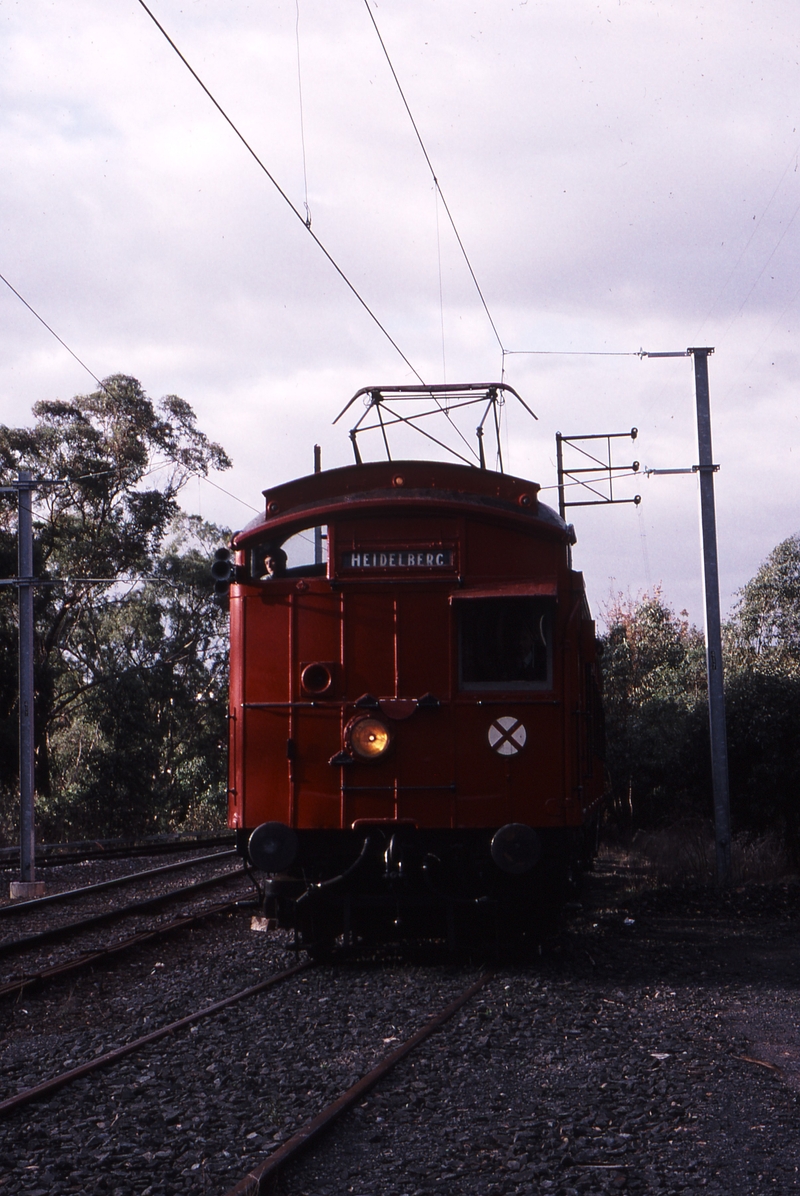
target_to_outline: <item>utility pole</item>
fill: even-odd
[[[10,883],[10,898],[31,898],[43,895],[45,882],[36,880],[35,870],[34,767],[34,645],[33,588],[36,583],[33,566],[32,491],[42,485],[53,484],[40,479],[33,480],[28,470],[19,470],[16,484],[0,487],[0,493],[16,493],[18,506],[18,569],[16,579],[4,579],[0,584],[16,585],[18,593],[19,680],[19,779],[20,801],[20,879]]]
[[[712,782],[715,828],[716,870],[718,885],[729,885],[731,877],[731,832],[728,761],[723,670],[714,484],[713,476],[720,466],[713,463],[708,372],[708,356],[715,351],[710,347],[694,347],[681,352],[657,353],[640,352],[642,357],[693,357],[694,365],[698,438],[698,464],[690,469],[647,470],[652,474],[683,473],[693,472],[699,474],[701,539],[705,614],[705,634]]]
[[[714,473],[720,468],[713,463],[708,372],[708,357],[714,348],[703,347],[688,349],[694,360],[698,438],[698,463],[706,628],[706,650],[713,799],[714,803],[717,877],[720,885],[729,884],[731,875],[731,840],[729,780],[721,633],[721,623],[714,487]]]
[[[39,890],[44,891],[44,882],[36,883],[35,872],[34,778],[34,688],[33,665],[34,648],[33,605],[33,531],[32,526],[31,473],[22,469],[18,474],[18,622],[19,644],[19,775],[20,797],[20,881],[11,883],[11,897],[27,897],[39,895]]]

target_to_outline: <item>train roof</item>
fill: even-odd
[[[498,516],[514,522],[533,523],[569,543],[574,543],[574,531],[554,510],[539,500],[540,487],[537,483],[510,475],[449,462],[411,460],[362,463],[311,474],[265,490],[265,513],[255,518],[233,538],[237,545],[268,535],[290,535],[292,530],[328,521],[338,515],[386,514],[389,503],[393,514],[412,514],[423,509]]]

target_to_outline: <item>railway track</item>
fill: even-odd
[[[238,855],[233,849],[184,860],[77,887],[20,902],[9,903],[0,907],[0,919],[20,917],[59,904],[83,897],[92,897],[104,892],[127,885],[131,885],[178,871],[209,863],[216,863]]]
[[[135,948],[161,940],[172,934],[186,930],[196,926],[210,917],[229,911],[239,905],[239,899],[235,898],[228,901],[202,908],[199,912],[181,917],[160,925],[153,929],[141,931],[129,937],[115,941],[107,945],[18,977],[0,986],[0,998],[20,995],[33,987],[77,973],[113,959]]]
[[[38,845],[36,855],[36,868],[48,868],[79,863],[120,859],[131,859],[142,856],[149,857],[234,845],[234,832],[221,832],[217,834],[206,834],[194,836],[163,836],[130,840],[122,839],[85,841],[71,843]],[[0,848],[0,870],[19,868],[19,847]]]
[[[108,1067],[156,1042],[205,1018],[213,1016],[234,1004],[252,997],[288,980],[311,966],[309,962],[302,962],[280,972],[258,983],[202,1008],[160,1028],[99,1056],[81,1065],[51,1077],[0,1102],[0,1116],[20,1107],[49,1096],[69,1084],[102,1068]]]
[[[57,941],[62,941],[74,935],[136,915],[152,912],[173,901],[186,898],[218,885],[246,876],[244,871],[227,869],[220,873],[146,897],[110,907],[70,922],[56,922],[32,933],[0,941],[0,958]],[[97,886],[89,886],[82,895],[87,895],[89,890],[106,889],[107,882]],[[122,878],[129,882],[140,878],[135,876]],[[38,906],[38,901],[30,903]]]
[[[492,973],[486,972],[472,983],[398,1047],[391,1051],[363,1077],[351,1085],[278,1149],[231,1190],[230,1196],[245,1196],[262,1192],[277,1170],[294,1158],[396,1066],[403,1059],[447,1021],[491,979]],[[226,997],[82,1064],[53,1076],[0,1102],[0,1116],[49,1096],[66,1086],[102,1068],[106,1068],[160,1040],[287,981],[317,965],[309,961],[303,961]]]
[[[0,956],[16,964],[0,981],[0,997],[14,996],[121,957],[126,953],[198,925],[208,918],[232,909],[247,897],[247,888],[228,898],[209,903],[206,895],[214,888],[239,884],[246,876],[245,871],[228,867],[234,852],[220,852],[171,865],[130,874],[26,903],[19,916],[38,927],[28,934],[17,935],[0,942]],[[107,901],[109,892],[128,885],[162,883],[166,875],[194,866],[209,867],[223,866],[223,871],[152,895],[102,908],[76,920],[50,922],[54,907],[73,900],[93,902],[95,908],[100,899]],[[109,938],[101,932],[116,925],[132,927],[129,932]],[[190,907],[176,917],[163,916],[178,901]],[[49,919],[42,928],[42,919]]]
[[[783,999],[793,1025],[793,994],[785,990],[800,904],[768,916],[757,903],[750,917],[725,905],[685,910],[615,896],[604,879],[597,909],[580,911],[534,967],[501,965],[490,980],[461,968],[394,958],[342,960],[327,967],[297,966],[286,936],[254,934],[242,909],[214,919],[191,936],[177,936],[169,955],[152,943],[98,980],[86,974],[56,999],[46,992],[0,1008],[0,1057],[6,1100],[100,1059],[102,1066],[5,1110],[0,1118],[0,1194],[41,1190],[71,1196],[166,1196],[204,1192],[215,1196],[274,1191],[276,1196],[446,1193],[515,1196],[541,1190],[601,1194],[699,1190],[721,1196],[797,1190],[796,1098],[786,1085],[793,1042],[784,1036],[777,1055],[745,1038],[742,1019],[769,1015]],[[479,980],[485,982],[440,1029],[410,1047],[416,1034]],[[408,1047],[389,1072],[381,1064]]]
[[[122,1119],[128,1108],[125,1095],[132,1089],[130,1075],[150,1074],[156,1065],[152,1054],[166,1038],[170,1045],[158,1064],[158,1073],[173,1072],[171,1083],[182,1092],[181,1105],[187,1119],[201,1116],[208,1107],[208,1090],[219,1094],[220,1116],[230,1103],[229,1080],[217,1085],[220,1055],[216,1043],[225,1038],[224,1061],[239,1069],[236,1098],[263,1129],[265,1106],[253,1107],[248,1062],[259,1048],[274,1060],[273,1075],[283,1074],[289,1051],[315,1072],[317,1084],[303,1078],[294,1091],[282,1086],[292,1112],[288,1120],[280,1113],[270,1136],[269,1167],[257,1183],[262,1190],[277,1167],[290,1160],[436,1029],[476,990],[474,973],[465,993],[462,978],[439,970],[432,988],[429,969],[417,969],[413,980],[414,998],[409,1009],[396,1004],[398,974],[385,975],[380,967],[354,962],[323,968],[306,961],[278,967],[290,952],[244,929],[269,961],[270,975],[166,1021],[141,1035],[117,1027],[114,1035],[129,1039],[118,1045],[65,1045],[66,1059],[48,1075],[27,1076],[29,1082],[0,1101],[0,1145],[11,1124],[34,1114],[37,1123],[50,1123],[66,1115],[78,1121],[105,1120],[104,1108],[111,1093],[110,1121]],[[251,1136],[259,1131],[249,1129],[247,1168],[237,1170],[238,1158],[229,1162],[220,1150],[222,1181],[225,1188],[266,1161],[255,1149]],[[342,1017],[351,1031],[346,1052],[341,1052]],[[368,1032],[362,1027],[365,1000],[373,1010]],[[442,1005],[438,1020],[430,1018],[429,1009]],[[143,1178],[124,1191],[140,1191]],[[143,1105],[144,1125],[153,1107]],[[187,1069],[195,1075],[193,1083],[186,1085]],[[297,1102],[307,1114],[298,1118]],[[235,915],[241,928],[246,924],[240,914]],[[119,1104],[114,1094],[124,1091]]]
[[[328,1104],[284,1143],[253,1168],[228,1192],[226,1196],[259,1196],[267,1191],[278,1172],[307,1149],[342,1116],[350,1110],[402,1061],[443,1025],[492,979],[492,972],[486,972],[432,1017],[425,1024],[398,1047],[388,1053],[377,1065]]]

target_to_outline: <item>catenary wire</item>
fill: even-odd
[[[197,473],[193,473],[196,477],[252,510],[260,515],[260,509],[247,502],[218,484],[212,481],[204,475]]]
[[[377,316],[312,229],[310,224],[289,197],[233,121],[188,61],[166,30],[153,13],[144,0],[137,0],[187,69],[254,160],[307,231],[318,247],[360,304],[418,380],[424,385],[423,379]]]
[[[782,310],[779,316],[760,343],[756,351],[744,367],[742,371],[742,376],[748,371],[778,326],[783,320],[789,310],[797,299],[800,293],[800,289],[796,289]]]
[[[504,352],[502,341],[458,230],[438,180],[437,176],[400,82],[370,6],[369,0],[365,0],[365,5],[399,92],[432,177],[437,192],[442,202],[462,254],[500,349]]]
[[[304,187],[304,206],[306,214],[306,227],[310,229],[311,225],[311,215],[308,200],[308,188],[305,137],[304,132],[304,118],[300,50],[300,11],[299,0],[296,0],[296,15],[295,30],[297,65],[300,126]]]
[[[441,246],[439,212],[439,194],[438,189],[434,188],[435,211],[436,221],[436,232],[438,275],[439,298],[442,353],[443,381],[447,383],[445,328],[444,317],[443,288]]]

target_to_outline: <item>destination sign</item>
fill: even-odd
[[[454,549],[433,548],[395,549],[379,549],[347,551],[342,556],[342,568],[350,570],[384,569],[423,570],[452,567],[454,559]]]

